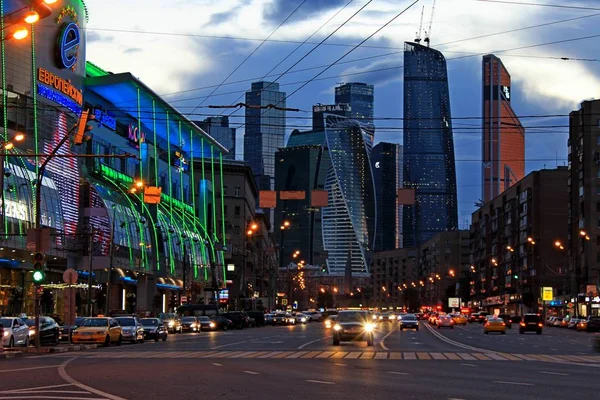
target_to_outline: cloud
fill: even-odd
[[[98,31],[88,30],[86,33],[86,39],[87,43],[102,42],[113,42],[114,38],[112,35],[99,32]]]
[[[129,48],[123,51],[128,54],[132,54],[144,51],[140,48]]]
[[[306,19],[316,14],[319,14],[342,6],[348,2],[348,0],[306,0],[304,4],[295,12],[292,18],[296,21]],[[302,2],[301,0],[273,0],[272,2],[264,7],[263,15],[265,20],[270,22],[279,24],[287,18]]]

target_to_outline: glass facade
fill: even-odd
[[[403,180],[403,163],[402,146],[394,143],[380,142],[373,147],[371,157],[371,165],[373,173],[377,202],[377,225],[374,248],[375,251],[384,251],[396,249],[402,247],[402,206],[397,204],[397,190],[402,188]]]
[[[369,260],[372,252],[376,225],[376,200],[371,167],[371,131],[356,121],[333,115],[326,115],[326,123],[325,136],[331,160],[324,187],[328,191],[329,205],[322,209],[323,243],[328,255],[327,263],[330,274],[345,275],[349,263],[353,275],[369,274]]]
[[[446,62],[444,56],[437,50],[415,43],[405,43],[404,60],[404,134],[403,138],[404,156],[404,188],[415,188],[416,200],[415,205],[404,207],[403,224],[404,247],[416,247],[425,242],[438,232],[458,229],[458,219],[456,177],[451,115]]]
[[[230,128],[228,116],[219,116],[217,117],[209,117],[202,121],[194,121],[194,123],[206,132],[213,138],[227,149],[228,153],[223,156],[224,159],[229,159],[234,160],[236,155],[236,128]]]
[[[364,124],[373,124],[374,110],[374,87],[365,83],[353,82],[341,85],[335,88],[335,104],[346,104],[350,105],[350,109],[347,112],[347,117],[358,120]]]

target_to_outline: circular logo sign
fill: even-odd
[[[80,33],[78,25],[74,22],[70,22],[65,24],[60,31],[58,38],[57,45],[56,61],[59,67],[62,68],[70,69],[74,68],[78,58],[78,52],[81,41]]]
[[[66,269],[63,274],[63,278],[64,282],[71,285],[76,283],[78,279],[78,274],[76,270],[72,269]]]

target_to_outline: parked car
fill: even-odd
[[[341,341],[366,341],[368,346],[373,346],[374,333],[375,325],[369,317],[368,312],[364,311],[342,311],[338,313],[338,318],[334,327],[333,340],[333,346],[339,346]]]
[[[270,313],[266,314],[265,315],[265,325],[275,325],[274,320],[274,315],[276,314]]]
[[[554,320],[558,317],[554,316],[550,316],[546,318],[545,323],[546,326],[553,326],[553,324]]]
[[[587,329],[587,319],[583,318],[581,318],[578,323],[576,327],[576,330],[579,331],[586,331]]]
[[[600,332],[600,316],[591,316],[587,318],[586,331],[588,332]]]
[[[172,313],[159,313],[159,318],[167,328],[170,333],[181,333],[182,329],[181,320],[178,314]]]
[[[0,344],[5,347],[14,347],[17,345],[22,345],[27,346],[29,343],[29,328],[21,318],[10,317],[0,317],[0,323],[3,327],[3,333],[0,339]]]
[[[249,317],[254,319],[256,323],[255,322],[255,326],[260,327],[261,327],[265,326],[266,322],[265,315],[263,312],[259,311],[249,311],[245,313],[249,316]]]
[[[237,329],[242,329],[250,327],[250,320],[246,312],[240,311],[236,312],[229,312],[222,314],[222,318],[223,317],[233,322],[233,326]]]
[[[71,325],[66,325],[66,324],[59,326],[60,341],[61,340],[69,340],[72,336],[73,331],[78,327],[82,325],[86,318],[84,317],[76,317],[73,324]]]
[[[559,327],[563,328],[567,328],[570,321],[570,317],[567,317],[563,318],[559,326]]]
[[[75,330],[72,337],[72,341],[74,344],[91,343],[103,344],[108,347],[112,343],[119,345],[121,345],[123,339],[122,328],[116,319],[108,317],[96,317],[94,318],[87,318],[80,327]]]
[[[486,322],[484,324],[484,334],[488,334],[491,332],[497,332],[502,334],[506,334],[506,324],[503,319],[499,318],[495,316],[491,316],[491,318],[487,318]]]
[[[557,317],[553,320],[552,325],[554,327],[560,327],[561,324],[563,319],[562,317]]]
[[[567,329],[576,329],[578,322],[579,324],[580,318],[571,318],[569,321],[568,326],[567,324]]]
[[[182,332],[184,331],[193,332],[199,332],[201,328],[199,317],[191,316],[185,316],[181,318]],[[207,318],[209,317],[204,317]]]
[[[60,344],[60,330],[59,326],[54,319],[42,315],[39,319],[40,329],[39,336],[35,330],[35,318],[30,318],[24,321],[29,327],[29,341],[32,345],[36,342],[38,337],[40,338],[40,345],[56,345]]]
[[[119,324],[122,328],[122,336],[123,340],[128,341],[132,343],[144,343],[144,328],[136,316],[129,316],[127,317],[119,317],[115,318]]]
[[[162,339],[162,341],[166,341],[168,336],[168,330],[160,318],[141,318],[140,322],[144,328],[144,339],[152,339],[156,342]]]
[[[542,319],[538,314],[525,314],[522,320],[519,325],[519,334],[523,334],[527,332],[536,332],[538,335],[542,333],[543,324]]]

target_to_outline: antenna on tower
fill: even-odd
[[[421,41],[422,26],[423,24],[424,10],[425,6],[423,6],[422,9],[421,15],[419,28],[417,32],[416,31],[416,36],[415,43],[420,43]]]
[[[433,0],[432,10],[431,15],[429,26],[426,32],[425,33],[425,37],[424,42],[427,43],[428,48],[430,44],[431,33],[432,29],[432,25],[434,16],[435,6],[436,0]]]

